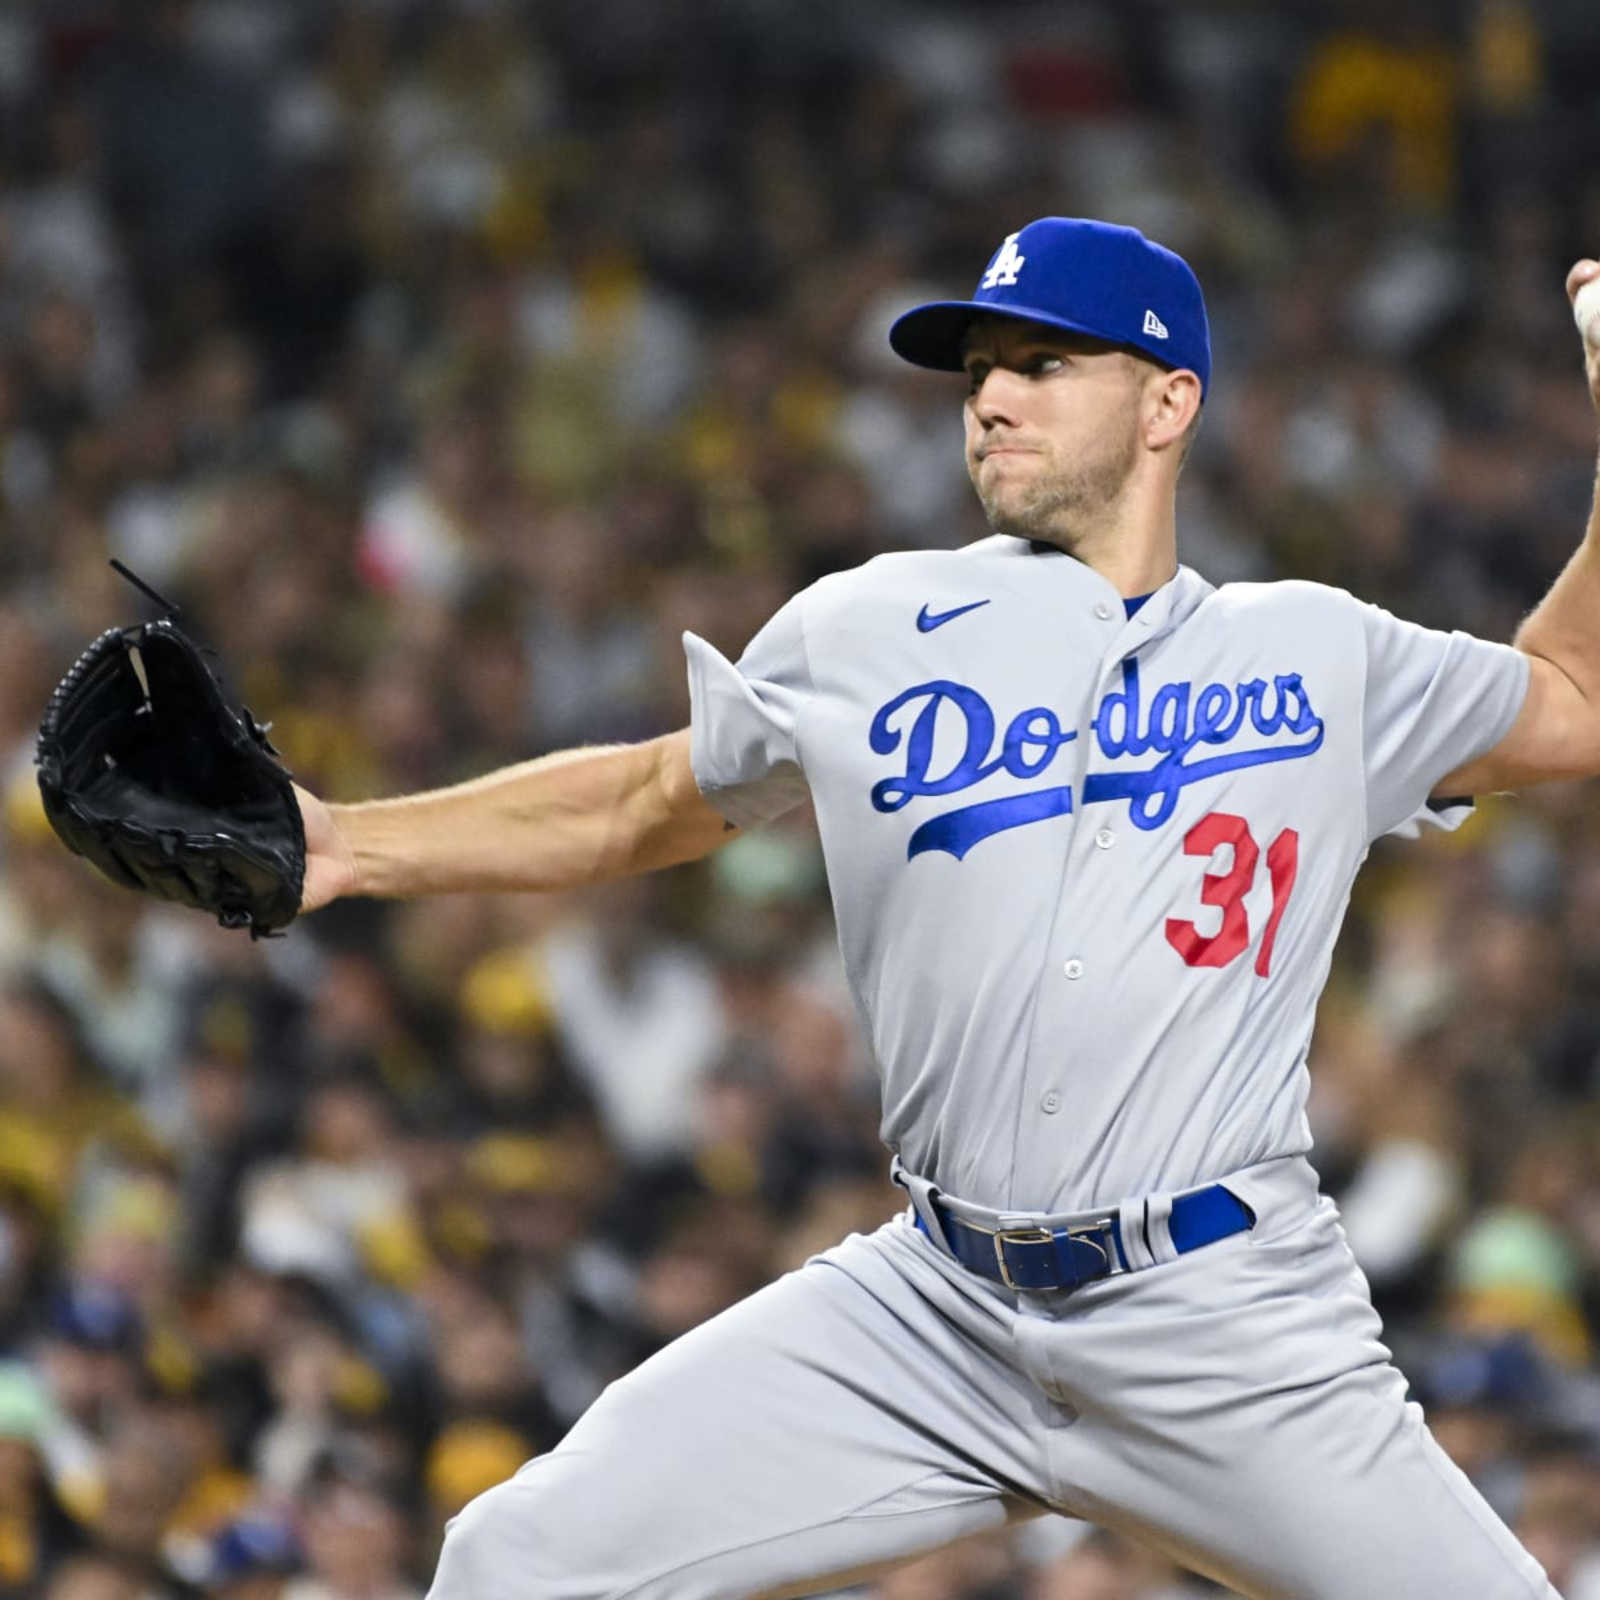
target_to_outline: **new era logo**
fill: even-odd
[[[1018,234],[1008,236],[983,277],[980,287],[986,290],[1002,286],[1010,286],[1016,283],[1020,270],[1025,264],[1026,258],[1018,252],[1016,243]]]
[[[1169,330],[1153,310],[1146,309],[1143,324],[1143,333],[1147,336],[1163,339],[1169,338]]]

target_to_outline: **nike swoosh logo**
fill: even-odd
[[[938,613],[931,613],[925,603],[916,619],[919,632],[927,633],[967,613],[990,603],[987,598]]]

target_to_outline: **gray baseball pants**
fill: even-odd
[[[868,1237],[855,1236],[682,1338],[608,1389],[559,1446],[473,1502],[450,1525],[429,1600],[712,1600],[805,1594],[836,1587],[978,1531],[1049,1511],[1090,1520],[1148,1543],[1254,1600],[1559,1600],[1552,1585],[1432,1438],[1380,1339],[1380,1325],[1330,1202],[1314,1199],[1314,1179],[1297,1202],[1259,1206],[1256,1228],[1172,1260],[1065,1293],[1015,1295],[966,1271],[901,1216]]]

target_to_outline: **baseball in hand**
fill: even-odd
[[[1588,348],[1600,350],[1600,275],[1583,283],[1575,295],[1572,308],[1575,321]]]

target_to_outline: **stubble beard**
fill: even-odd
[[[1137,442],[1130,429],[1120,447],[1093,461],[1078,460],[1056,471],[1037,475],[1033,480],[1007,493],[986,492],[976,481],[975,486],[988,523],[995,533],[1032,541],[1048,543],[1069,551],[1108,527],[1132,473],[1138,454]]]

